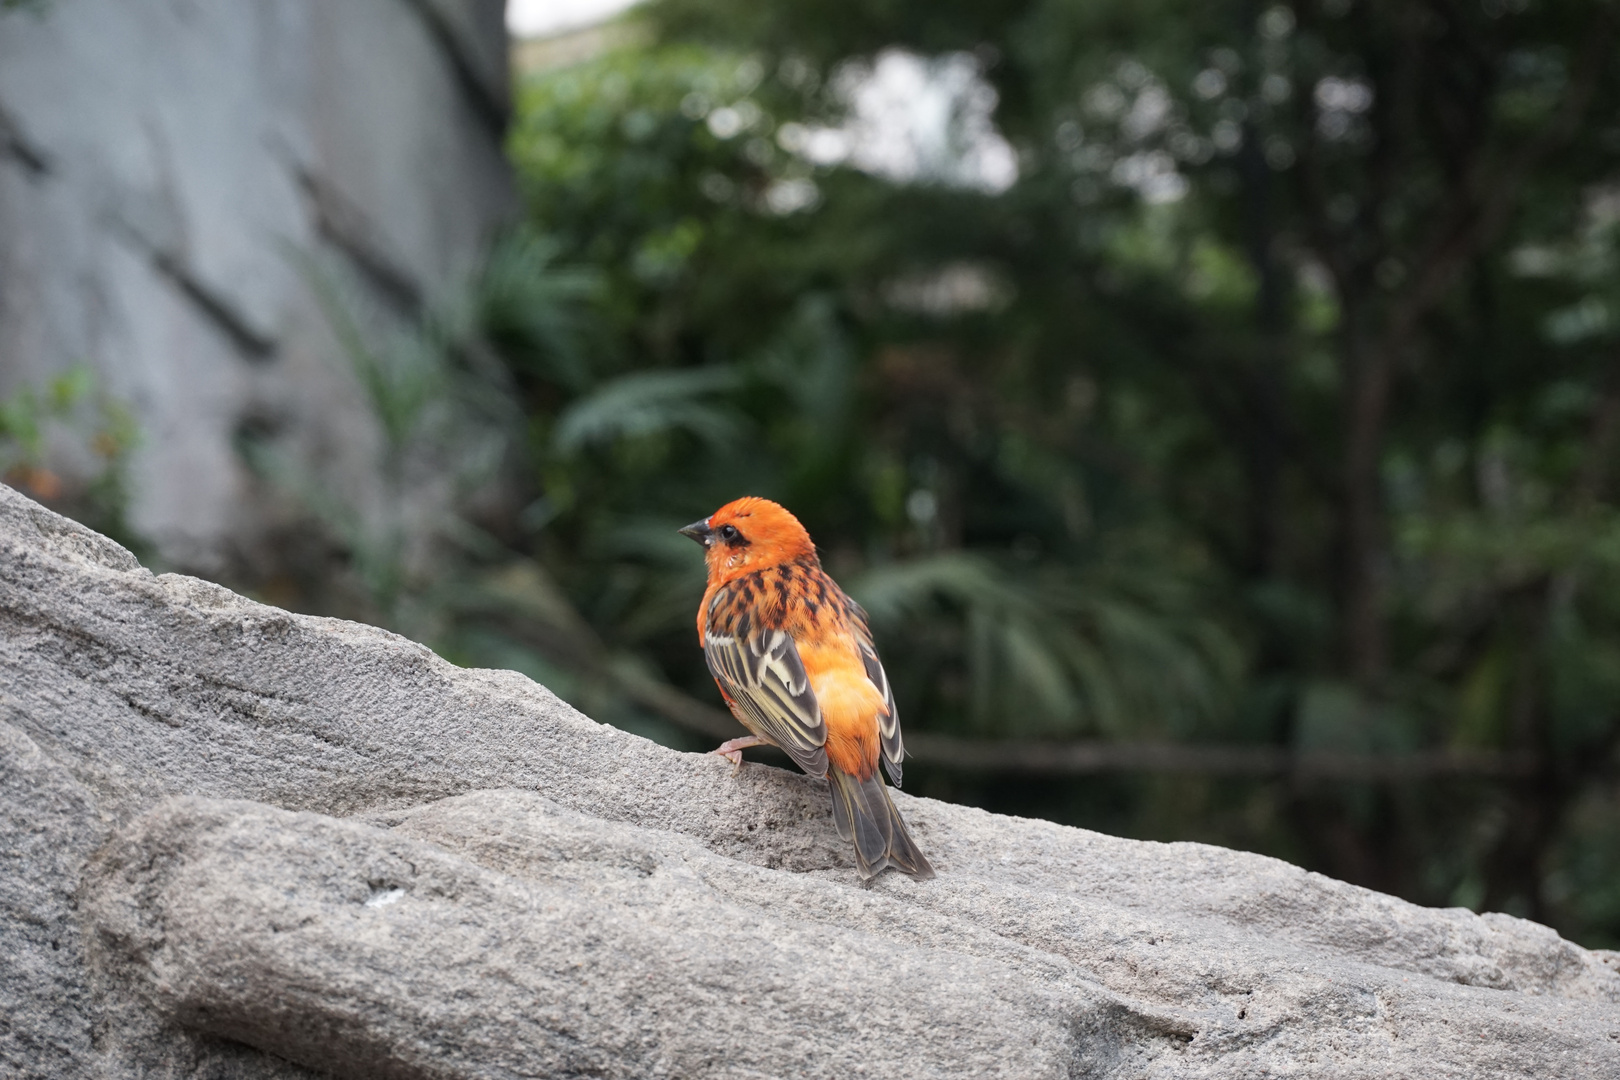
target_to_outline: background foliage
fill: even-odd
[[[79,366],[51,379],[42,387],[24,386],[0,401],[0,480],[54,506],[138,552],[145,549],[124,520],[127,501],[127,459],[137,440],[135,422],[122,405],[98,389],[91,369]],[[66,477],[48,466],[52,459],[69,463],[73,470]]]
[[[1616,508],[1620,83],[1611,6],[1599,3],[1312,0],[1281,4],[1029,0],[1005,4],[655,0],[629,45],[522,82],[511,143],[527,217],[468,286],[385,346],[355,321],[344,346],[384,423],[386,466],[405,488],[415,460],[453,461],[455,513],[430,525],[349,519],[305,483],[349,560],[348,607],[431,639],[457,660],[525,669],[597,717],[692,748],[718,723],[691,625],[701,587],[699,553],[672,530],[744,492],[780,499],[806,521],[833,573],[871,610],[910,733],[1027,745],[1026,763],[1063,744],[1189,746],[1174,775],[1148,768],[1079,776],[921,756],[907,789],[1144,837],[1200,839],[1260,850],[1415,900],[1524,913],[1593,946],[1619,943],[1620,523]],[[945,142],[899,169],[860,156],[861,90],[887,62],[904,61],[957,91]],[[1011,169],[978,171],[990,108]],[[1308,774],[1287,761],[1427,763]],[[1220,767],[1231,760],[1285,762],[1270,773]]]

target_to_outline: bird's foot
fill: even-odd
[[[712,752],[732,762],[733,766],[732,776],[739,774],[743,761],[741,750],[748,748],[767,744],[764,739],[752,735],[729,740],[724,743]]]

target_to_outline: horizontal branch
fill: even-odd
[[[620,678],[619,687],[631,701],[678,726],[693,733],[720,740],[728,740],[746,734],[740,723],[725,711],[706,705],[676,688],[652,679],[632,678]]]
[[[1499,778],[1525,776],[1535,770],[1534,760],[1491,751],[1441,750],[1395,755],[1329,751],[1296,751],[1281,747],[1080,741],[1044,743],[987,741],[918,734],[906,736],[907,757],[917,762],[970,771],[1062,775],[1139,772],[1261,778],[1272,777],[1390,782],[1451,776]]]
[[[906,761],[971,772],[1058,776],[1132,772],[1258,778],[1327,779],[1385,783],[1445,777],[1510,778],[1528,775],[1536,768],[1532,758],[1482,750],[1438,750],[1396,755],[1327,751],[1294,751],[1283,747],[1099,741],[1041,742],[966,739],[923,733],[905,735]],[[636,703],[684,729],[720,740],[744,734],[740,725],[724,711],[705,704],[671,686],[647,679],[620,685]]]

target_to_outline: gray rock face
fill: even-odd
[[[896,795],[939,878],[922,884],[891,873],[862,888],[832,825],[822,784],[783,770],[677,753],[589,721],[520,675],[456,669],[402,638],[354,624],[289,615],[186,577],[150,575],[119,547],[0,488],[0,1076],[295,1077],[316,1070],[347,1077],[669,1076],[1620,1077],[1620,955],[1583,950],[1522,919],[1418,907],[1257,856],[1192,844],[1148,844]]]
[[[403,318],[472,263],[488,232],[513,206],[511,179],[502,152],[507,81],[502,0],[55,0],[0,17],[0,396],[80,363],[93,366],[103,389],[132,410],[141,432],[132,467],[131,525],[175,565],[216,568],[260,544],[277,514],[232,448],[238,434],[250,431],[357,496],[374,492],[370,413],[292,252],[323,260],[381,310]]]

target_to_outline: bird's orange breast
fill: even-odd
[[[814,641],[795,641],[827,729],[826,749],[829,761],[848,774],[864,781],[878,768],[880,740],[878,718],[885,708],[883,697],[867,676],[852,636],[845,632]]]

